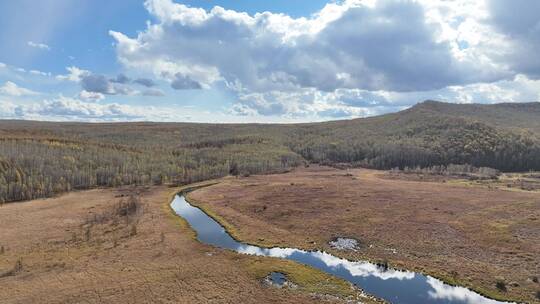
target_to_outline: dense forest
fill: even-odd
[[[24,121],[0,121],[0,203],[46,197],[74,189],[84,189],[134,184],[183,184],[228,175],[280,172],[296,166],[312,163],[334,164],[338,163],[382,169],[413,167],[424,167],[453,164],[468,164],[479,167],[490,167],[504,171],[540,170],[540,103],[483,105],[460,105],[427,101],[405,111],[369,118],[309,124],[203,124],[181,123],[59,123]]]
[[[341,162],[382,169],[455,164],[469,164],[479,167],[490,167],[505,171],[524,171],[540,169],[540,122],[540,103],[481,105],[461,105],[427,101],[405,111],[371,118],[298,126],[288,139],[288,146],[308,160],[316,162]]]

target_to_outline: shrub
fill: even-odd
[[[22,260],[20,257],[16,262],[14,266],[13,271],[15,273],[17,273],[23,270],[23,267]]]
[[[131,226],[130,235],[130,236],[134,236],[137,235],[137,227],[135,224]]]
[[[91,237],[91,227],[89,226],[87,226],[85,230],[85,241],[88,242],[90,241]]]
[[[387,260],[383,260],[382,262],[379,262],[375,265],[379,266],[377,267],[383,271],[387,271],[389,268],[389,264]]]
[[[116,215],[123,217],[126,216],[130,216],[136,214],[140,209],[141,204],[140,199],[138,196],[131,195],[126,202],[122,201],[118,204],[116,211]]]
[[[507,290],[505,282],[502,280],[497,280],[496,284],[496,288],[501,291],[504,292],[508,291]]]
[[[229,174],[233,176],[238,176],[240,173],[237,163],[232,163],[230,166],[229,170]]]

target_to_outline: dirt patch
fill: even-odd
[[[170,212],[168,205],[175,190],[163,187],[137,188],[128,187],[119,189],[97,190],[70,193],[57,198],[10,204],[0,207],[0,275],[0,302],[8,304],[17,303],[281,303],[345,302],[343,297],[330,300],[321,298],[311,292],[316,284],[301,286],[294,290],[263,287],[260,274],[278,271],[286,273],[296,282],[302,282],[301,274],[307,274],[311,277],[321,276],[323,282],[332,282],[328,276],[297,264],[241,255],[201,244],[194,239],[194,234],[187,224]],[[326,288],[347,283],[338,279]]]
[[[218,216],[237,238],[247,242],[267,246],[297,247],[307,249],[322,249],[339,256],[354,259],[367,259],[434,275],[449,282],[467,286],[491,297],[534,302],[540,286],[530,279],[540,275],[540,194],[535,192],[511,191],[468,184],[414,181],[380,178],[385,172],[359,169],[341,170],[312,166],[286,174],[222,179],[220,184],[192,192],[189,198]],[[341,236],[362,240],[362,245],[356,252],[333,249],[328,242]]]

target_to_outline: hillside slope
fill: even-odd
[[[503,103],[487,105],[483,104],[456,104],[431,101],[427,101],[416,106],[416,108],[420,108],[424,111],[430,111],[441,114],[468,118],[489,124],[498,127],[511,129],[517,131],[526,130],[538,134],[540,133],[540,102],[520,103]]]
[[[520,171],[540,168],[539,149],[539,116],[534,113],[540,113],[540,103],[522,104],[472,105],[459,105],[430,101],[426,101],[404,111],[375,117],[297,126],[289,142],[292,149],[311,161],[358,162],[363,165],[378,168],[385,168],[411,166],[424,166],[454,163],[468,163],[478,166],[488,166],[507,171]]]
[[[306,124],[209,124],[179,123],[62,123],[27,121],[0,121],[0,202],[32,199],[70,190],[130,184],[157,184],[168,183],[183,184],[231,174],[245,174],[277,172],[308,162],[329,163],[344,163],[382,169],[397,167],[443,165],[454,163],[491,167],[506,171],[540,170],[540,115],[540,103],[483,105],[458,105],[429,101],[400,112],[369,118]]]

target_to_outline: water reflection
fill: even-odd
[[[197,233],[197,238],[203,243],[235,251],[242,254],[275,257],[294,261],[305,264],[346,280],[360,287],[370,294],[384,299],[392,303],[407,304],[433,303],[438,304],[485,304],[508,303],[488,299],[466,288],[452,286],[434,278],[413,272],[382,268],[373,263],[358,261],[349,261],[321,251],[306,251],[293,248],[263,248],[238,242],[231,237],[222,226],[199,209],[190,205],[183,196],[176,196],[171,205],[177,214],[185,219]]]
[[[462,287],[451,286],[443,283],[441,281],[431,277],[427,277],[427,282],[434,290],[428,292],[430,296],[435,299],[445,299],[451,301],[459,301],[463,303],[493,304],[502,303],[491,299],[485,298],[478,294],[472,292],[466,288]]]

